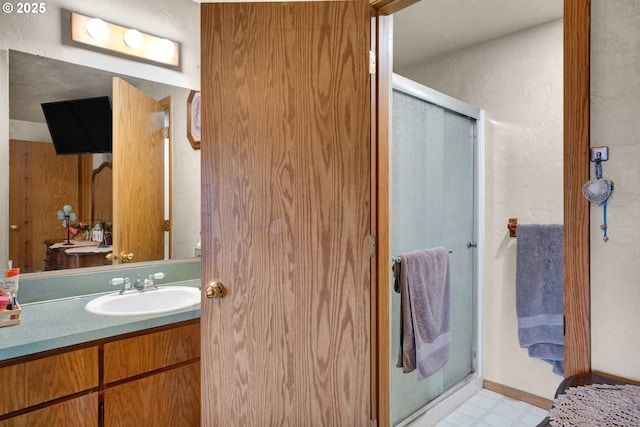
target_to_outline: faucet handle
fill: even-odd
[[[122,287],[119,294],[123,294],[128,288],[129,290],[131,285],[130,283],[130,279],[127,277],[123,278],[122,277],[118,278],[114,278],[109,281],[109,282],[112,286],[121,285],[122,285]]]
[[[156,289],[158,289],[158,288],[154,281],[157,279],[162,279],[166,276],[163,272],[159,272],[154,274],[150,274],[149,273],[148,278],[144,279],[142,291],[152,287]]]

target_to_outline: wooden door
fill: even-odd
[[[228,294],[222,299],[202,300],[202,426],[368,426],[371,417],[370,354],[370,183],[369,10],[366,1],[351,2],[202,4],[202,235],[202,289],[214,278],[224,281]]]
[[[164,118],[164,109],[159,102],[119,78],[113,78],[113,117],[113,253],[118,256],[123,252],[134,254],[133,262],[164,259],[164,142],[163,138]],[[116,262],[122,262],[119,256]]]
[[[10,155],[9,200],[9,218],[10,224],[9,243],[9,255],[14,267],[19,267],[23,273],[41,271],[45,269],[46,246],[45,240],[61,240],[67,237],[66,228],[61,225],[55,214],[67,204],[71,205],[79,221],[83,214],[79,209],[78,155],[56,155],[53,144],[44,142],[16,141],[10,140],[9,151]]]

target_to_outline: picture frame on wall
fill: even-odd
[[[201,143],[201,104],[200,91],[191,90],[187,100],[187,136],[193,149],[200,149]]]

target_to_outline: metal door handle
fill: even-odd
[[[120,260],[124,263],[131,261],[134,259],[134,254],[132,253],[127,253],[123,251],[120,255]]]
[[[226,289],[223,283],[219,280],[215,280],[210,282],[205,290],[205,294],[208,299],[214,299],[223,298],[226,294]]]
[[[12,232],[16,232],[20,230],[20,227],[18,225],[12,224],[11,226],[10,224],[9,231]]]

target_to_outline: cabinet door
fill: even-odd
[[[59,427],[75,427],[98,426],[98,393],[92,393],[68,401],[53,405],[2,421],[0,421],[0,427],[31,427],[36,426]]]
[[[143,335],[104,344],[104,383],[109,384],[115,381],[163,368],[183,362],[200,358],[200,323]]]
[[[98,347],[91,347],[0,368],[0,386],[3,391],[0,400],[0,416],[5,414],[76,393],[98,387]]]
[[[200,426],[200,363],[197,361],[177,368],[115,386],[107,388],[104,395],[104,427],[195,427]]]

